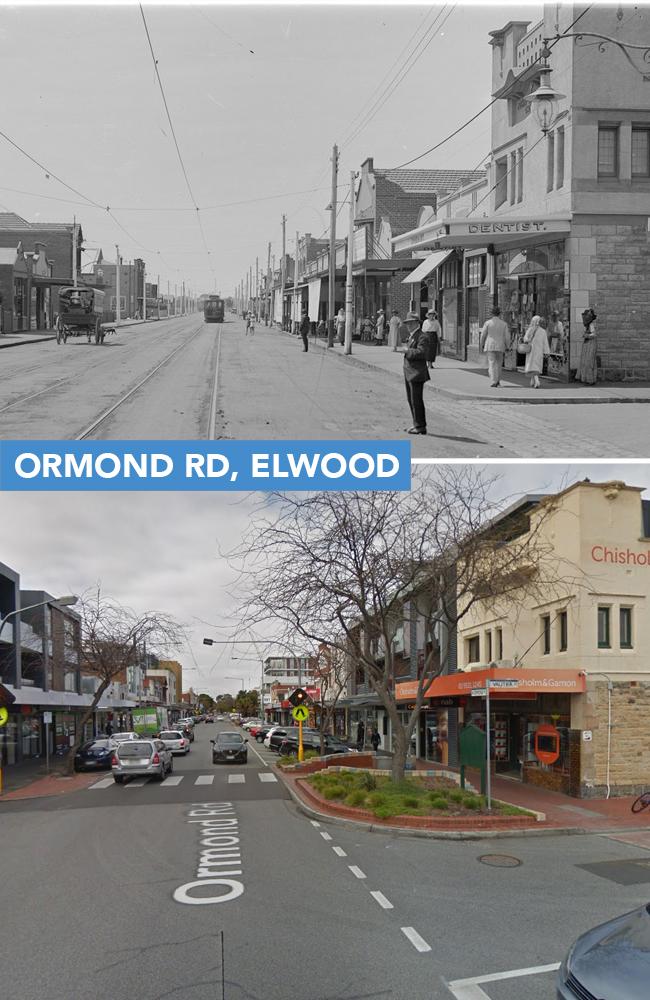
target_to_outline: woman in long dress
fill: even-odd
[[[531,376],[530,388],[540,388],[539,376],[543,370],[544,357],[548,356],[550,352],[546,330],[542,318],[536,315],[532,317],[531,324],[524,335],[524,343],[530,345],[530,349],[526,355],[525,372]]]
[[[584,327],[583,340],[578,368],[575,379],[585,384],[595,384],[597,379],[597,337],[594,323],[597,317],[595,312],[591,309],[585,309],[582,314],[582,319]]]

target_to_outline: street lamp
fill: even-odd
[[[10,612],[0,620],[0,634],[5,624],[12,616],[19,615],[24,611],[43,606],[54,604],[65,606],[70,606],[75,605],[78,601],[78,597],[74,595],[67,595],[62,597],[39,602]]]

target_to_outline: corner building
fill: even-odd
[[[478,602],[461,621],[458,632],[459,673],[434,680],[429,693],[454,697],[463,723],[485,724],[485,698],[472,696],[486,681],[511,682],[512,686],[491,688],[492,753],[496,772],[579,797],[632,794],[647,788],[650,771],[650,740],[647,733],[650,708],[650,501],[643,501],[640,489],[618,482],[597,483],[579,482],[549,500],[554,504],[551,514],[543,515],[546,501],[528,497],[530,530],[534,530],[537,517],[544,557],[557,567],[557,581],[549,591],[548,600],[516,602],[507,614],[498,614],[489,603]]]

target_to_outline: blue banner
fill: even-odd
[[[228,491],[409,490],[411,482],[410,442],[406,441],[113,441],[73,442],[55,441],[0,441],[0,491]]]

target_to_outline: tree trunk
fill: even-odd
[[[87,722],[92,716],[103,694],[111,682],[109,679],[101,683],[95,695],[91,704],[83,716],[79,724],[76,728],[75,741],[70,749],[66,763],[66,770],[69,775],[74,774],[74,758],[75,754],[82,742],[84,729]]]
[[[403,780],[405,776],[406,762],[408,746],[408,741],[403,725],[393,726],[394,743],[391,769],[393,782],[399,782]]]

